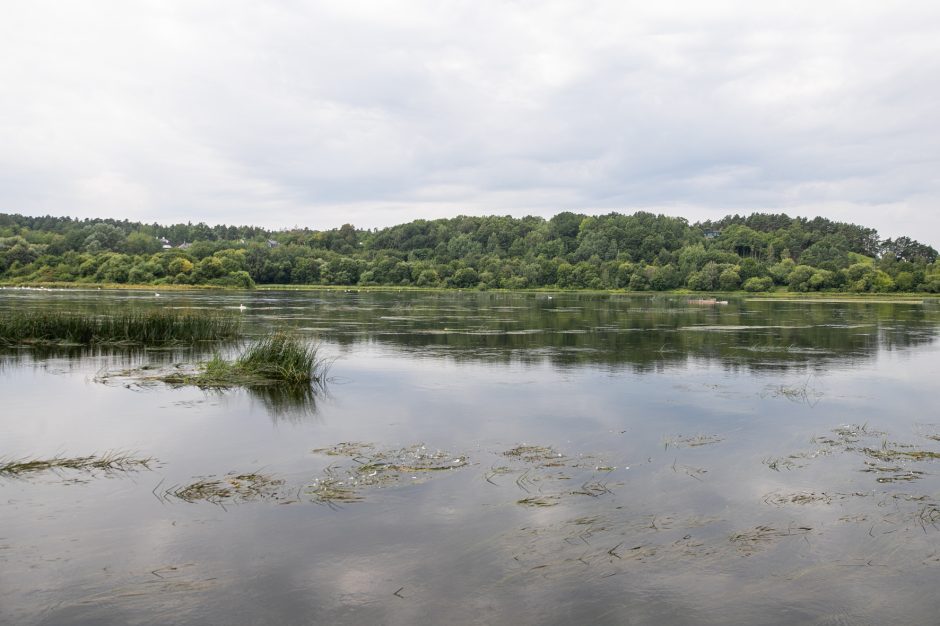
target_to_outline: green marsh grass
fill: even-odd
[[[236,367],[242,371],[265,378],[290,384],[300,384],[321,380],[326,372],[327,365],[323,359],[318,356],[318,346],[307,344],[284,333],[274,333],[254,343],[236,360]]]
[[[109,316],[82,313],[47,311],[11,311],[0,317],[0,345],[11,346],[28,344],[45,345],[134,345],[181,344],[216,340],[233,339],[239,335],[240,321],[234,317],[215,314],[196,314],[173,311],[127,312]]]
[[[275,332],[250,344],[244,352],[233,361],[226,360],[217,354],[196,374],[173,374],[162,379],[167,383],[219,388],[241,386],[247,387],[273,385],[293,387],[316,385],[323,387],[331,360],[320,356],[318,344],[311,344],[282,332]]]

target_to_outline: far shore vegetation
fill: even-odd
[[[145,345],[190,344],[202,341],[213,341],[237,338],[241,322],[236,316],[170,311],[140,311],[122,312],[115,315],[101,315],[64,311],[45,310],[41,311],[6,311],[0,318],[0,346],[27,345]]]
[[[61,218],[0,214],[0,284],[14,286],[148,286],[152,288],[370,288],[588,290],[596,291],[786,294],[940,294],[940,263],[936,249],[906,236],[884,239],[872,228],[825,219],[758,213],[690,224],[686,219],[643,212],[594,216],[564,212],[551,218],[495,216],[420,220],[372,231],[348,225],[324,231],[297,228],[273,232],[259,227],[194,224],[157,225],[115,220]]]

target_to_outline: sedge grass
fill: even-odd
[[[250,344],[244,352],[234,360],[226,360],[217,354],[194,374],[173,374],[161,379],[167,383],[219,388],[242,386],[249,387],[276,385],[295,387],[325,384],[330,360],[320,356],[318,344],[311,344],[282,332],[275,332]]]
[[[322,379],[326,365],[323,359],[318,356],[318,346],[304,343],[284,333],[274,333],[252,344],[245,353],[238,358],[235,365],[239,370],[272,380],[293,384],[307,383]]]
[[[11,311],[0,317],[0,345],[10,346],[27,344],[44,345],[131,345],[182,344],[203,341],[231,339],[238,336],[240,325],[238,318],[214,314],[196,314],[173,311],[126,312],[115,315],[95,315],[84,313],[49,311]]]

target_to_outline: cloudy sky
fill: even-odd
[[[159,221],[197,221],[325,228],[351,222],[362,228],[460,214],[551,215],[561,210],[593,212],[648,210],[699,219],[755,210],[817,215],[874,226],[886,237],[905,233],[935,246],[940,244],[940,3],[930,2],[577,1],[275,1],[5,0],[0,8],[0,211]]]

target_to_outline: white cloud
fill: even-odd
[[[551,214],[560,210],[656,210],[697,219],[756,209],[826,216],[876,226],[886,236],[906,234],[940,245],[940,121],[940,8],[929,2],[874,3],[618,2],[284,2],[158,2],[105,0],[82,4],[15,0],[4,5],[0,35],[0,211],[293,226],[333,227],[349,220],[363,227],[462,213]]]

